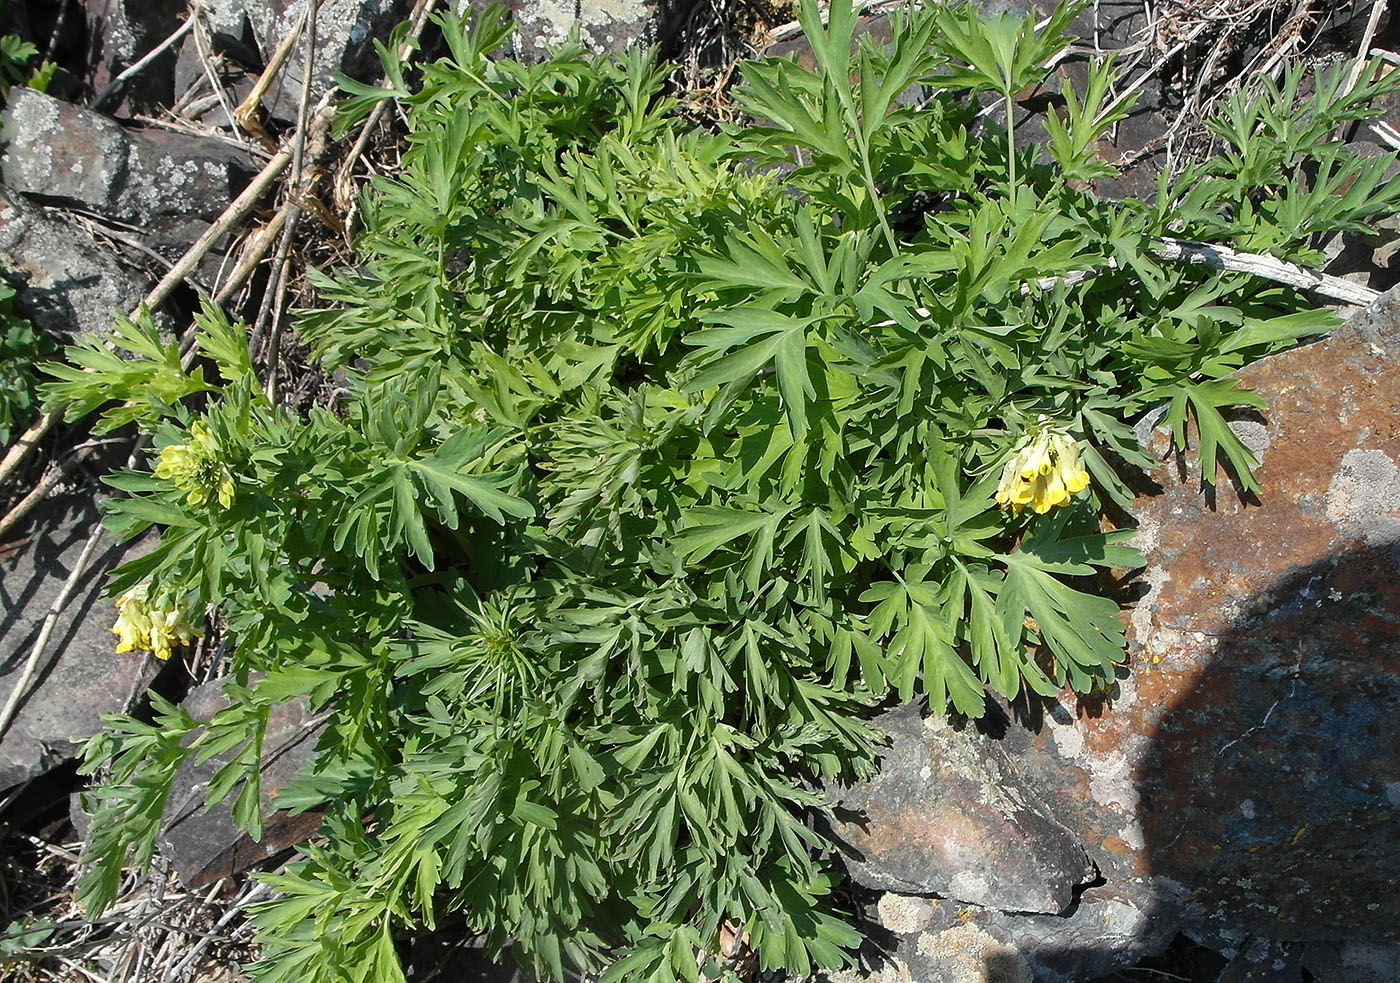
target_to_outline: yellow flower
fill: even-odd
[[[1068,504],[1074,494],[1089,486],[1089,476],[1080,463],[1078,446],[1072,437],[1060,430],[1042,426],[1029,432],[1017,447],[1016,452],[1004,467],[996,494],[996,502],[1002,507],[1010,507],[1016,515],[1028,504],[1036,514],[1043,514],[1054,507]]]
[[[120,653],[136,650],[149,650],[161,660],[170,659],[174,645],[187,645],[202,632],[191,624],[183,608],[155,605],[149,601],[147,585],[142,585],[125,592],[116,602],[118,617],[111,631],[120,638],[115,652]]]
[[[162,449],[154,474],[159,478],[172,480],[179,489],[187,492],[186,504],[192,507],[201,507],[213,496],[223,508],[230,508],[234,497],[234,483],[224,460],[221,445],[203,422],[196,422],[190,427],[191,443],[170,445]]]

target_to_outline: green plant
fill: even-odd
[[[21,429],[31,421],[37,408],[35,388],[37,384],[35,369],[36,363],[53,355],[58,348],[47,335],[37,330],[34,325],[14,310],[15,289],[0,281],[0,445],[7,444],[16,430]]]
[[[56,63],[44,59],[37,65],[33,65],[34,60],[39,57],[40,52],[37,46],[16,35],[0,36],[0,94],[7,96],[10,87],[19,84],[42,91],[46,90],[57,67]]]
[[[471,27],[440,17],[447,52],[414,88],[382,48],[410,127],[400,175],[377,180],[364,199],[359,271],[317,278],[328,307],[302,314],[299,335],[353,383],[338,405],[298,418],[264,397],[241,328],[206,306],[195,341],[218,380],[187,374],[145,318],[121,326],[122,359],[91,343],[75,347],[48,394],[78,414],[105,406],[106,427],[133,421],[154,438],[159,465],[115,475],[107,522],[124,538],[160,525],[160,546],[115,572],[110,588],[168,612],[219,609],[228,645],[230,706],[205,723],[162,703],[154,725],[119,717],[86,751],[95,835],[80,895],[91,911],[111,904],[123,864],[148,862],[169,781],[183,758],[231,754],[209,791],[257,834],[259,746],[270,708],[298,696],[329,715],[315,764],[280,795],[289,808],[326,810],[321,835],[271,883],[280,895],[255,911],[266,958],[250,970],[258,981],[400,980],[397,934],[453,916],[555,980],[574,967],[617,981],[723,977],[720,933],[739,934],[766,968],[841,965],[854,945],[816,819],[830,807],[823,782],[869,773],[880,745],[867,719],[885,700],[923,695],[934,712],[982,713],[986,694],[1084,692],[1111,684],[1125,647],[1109,577],[1140,562],[1124,531],[1102,532],[1102,511],[1131,502],[1126,477],[1149,465],[1131,423],[1164,402],[1184,452],[1194,419],[1205,481],[1217,481],[1217,457],[1249,489],[1254,459],[1226,424],[1230,409],[1259,402],[1229,377],[1242,364],[1329,328],[1335,317],[1266,282],[1157,260],[1155,236],[1231,237],[1242,230],[1227,194],[1247,192],[1251,241],[1299,256],[1314,236],[1396,208],[1400,185],[1370,183],[1364,202],[1286,220],[1313,191],[1300,161],[1321,137],[1309,120],[1364,115],[1361,97],[1296,103],[1296,81],[1230,108],[1248,161],[1282,143],[1288,181],[1248,185],[1248,167],[1214,163],[1152,204],[1098,200],[1080,181],[1112,171],[1093,155],[1094,138],[1128,108],[1107,103],[1112,69],[1100,65],[1047,128],[1049,153],[977,118],[977,91],[1013,95],[1065,41],[1066,10],[1042,33],[1010,15],[984,22],[965,10],[895,13],[890,47],[852,43],[854,13],[837,0],[824,27],[812,2],[801,9],[818,70],[773,60],[747,66],[738,103],[763,124],[702,133],[673,114],[660,71],[641,53],[602,62],[567,46],[535,66],[491,57],[510,31],[493,7]],[[346,110],[354,119],[385,94],[360,88]],[[897,100],[920,83],[934,90],[918,110]],[[1368,173],[1322,147],[1337,173]]]

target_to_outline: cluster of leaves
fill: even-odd
[[[17,35],[0,35],[0,94],[7,95],[10,87],[17,84],[43,91],[47,89],[57,68],[56,63],[42,59],[36,66],[34,60],[39,59],[40,51],[37,46]]]
[[[57,348],[53,341],[14,309],[15,289],[0,281],[0,445],[8,444],[15,431],[23,429],[32,419],[37,409],[36,391],[37,379],[35,368],[37,363],[53,355]]]
[[[146,319],[120,326],[121,359],[95,343],[77,349],[49,393],[77,415],[105,405],[105,426],[139,425],[160,448],[199,441],[223,454],[204,496],[144,471],[118,473],[108,521],[125,537],[158,525],[161,544],[114,574],[114,594],[149,582],[151,597],[223,611],[230,669],[227,707],[208,722],[161,703],[154,724],[119,718],[86,751],[94,834],[80,895],[94,911],[112,902],[123,864],[149,861],[168,785],[183,759],[225,756],[209,799],[234,796],[237,820],[259,831],[257,762],[270,709],[298,697],[328,716],[315,763],[280,796],[284,806],[325,810],[322,833],[273,883],[280,895],[256,912],[266,958],[250,972],[265,983],[401,979],[396,935],[452,916],[554,980],[581,969],[610,981],[721,978],[720,931],[743,932],[764,968],[840,965],[858,938],[841,916],[819,822],[830,805],[822,783],[869,773],[879,745],[868,718],[883,701],[924,696],[933,712],[981,713],[988,690],[1007,697],[1107,686],[1124,655],[1117,605],[1097,584],[1140,561],[1119,532],[1101,532],[1102,510],[1131,501],[1125,477],[1148,464],[1131,423],[1159,403],[1196,422],[1206,481],[1216,481],[1216,454],[1248,486],[1253,460],[1221,414],[1256,400],[1227,377],[1235,367],[1330,327],[1335,318],[1266,283],[1154,259],[1153,238],[1172,233],[1268,245],[1289,256],[1395,202],[1397,187],[1369,185],[1366,201],[1313,209],[1311,182],[1348,169],[1315,129],[1366,112],[1358,97],[1293,105],[1297,80],[1225,115],[1239,152],[1146,203],[1098,200],[1083,182],[1110,173],[1092,147],[1128,106],[1109,103],[1113,68],[1098,64],[1047,127],[1048,146],[1018,145],[1013,127],[979,122],[979,92],[1011,100],[1066,43],[1067,8],[1038,33],[1031,18],[981,19],[972,5],[893,14],[888,47],[853,41],[856,18],[847,0],[832,2],[825,26],[811,0],[801,10],[817,69],[775,59],[746,66],[738,101],[761,124],[703,133],[675,115],[659,70],[641,52],[605,62],[567,46],[536,65],[492,57],[510,31],[495,7],[471,26],[440,17],[447,52],[412,86],[384,48],[392,90],[355,89],[349,120],[391,95],[408,108],[403,170],[366,193],[357,270],[319,279],[328,308],[303,314],[299,335],[352,382],[339,406],[298,418],[265,399],[239,327],[211,306],[200,316],[197,347],[219,378],[186,372]],[[1076,502],[1043,515],[1000,511],[993,500],[1001,466],[1025,434],[1047,423],[1075,439],[1094,483]],[[1288,163],[1287,179],[1245,173],[1268,153]],[[227,474],[232,504],[212,493]]]

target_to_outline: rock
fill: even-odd
[[[1400,945],[1371,945],[1359,943],[1347,943],[1339,946],[1322,943],[1312,943],[1302,946],[1302,966],[1318,981],[1344,980],[1348,983],[1391,983],[1400,978]]]
[[[18,288],[16,308],[38,326],[57,337],[71,337],[78,334],[108,334],[116,312],[132,311],[146,294],[145,281],[56,216],[0,187],[0,265]]]
[[[1152,589],[1132,614],[1130,636],[1134,671],[1102,717],[1080,721],[1074,737],[1056,744],[1101,781],[1095,817],[1061,797],[1059,815],[1073,828],[1091,828],[1104,851],[1118,849],[1107,875],[1184,886],[1191,898],[1183,923],[1196,936],[1244,934],[1277,941],[1400,941],[1393,885],[1400,876],[1400,735],[1392,725],[1400,699],[1400,661],[1396,657],[1394,613],[1400,606],[1400,469],[1400,435],[1394,411],[1400,388],[1400,295],[1392,291],[1329,339],[1259,362],[1238,373],[1241,381],[1270,400],[1265,425],[1250,439],[1261,459],[1262,505],[1245,505],[1223,485],[1215,496],[1199,495],[1197,477],[1159,476],[1165,493],[1135,506]]]
[[[310,93],[311,105],[336,86],[333,74],[339,71],[363,81],[376,82],[382,72],[371,38],[386,42],[394,26],[407,19],[413,8],[412,0],[325,0],[316,15],[316,48]],[[203,5],[216,51],[244,64],[256,76],[287,36],[295,32],[305,16],[306,0],[211,0]],[[295,120],[300,100],[305,60],[305,41],[300,39],[263,98],[263,105],[273,117],[287,121]],[[194,40],[188,37],[182,44],[175,74],[175,88],[180,91],[203,72]]]
[[[933,922],[935,915],[935,903],[920,897],[914,897],[888,892],[880,897],[875,907],[880,925],[888,931],[902,935],[919,932]]]
[[[1096,878],[1096,872],[1072,833],[1057,822],[996,748],[979,741],[965,741],[941,718],[920,719],[914,707],[905,707],[882,718],[879,725],[893,738],[876,778],[840,792],[833,833],[843,848],[852,878],[861,884],[878,889],[927,894],[1005,910],[1058,914],[1069,906],[1075,888]]]
[[[231,809],[233,796],[207,810],[203,807],[209,781],[238,749],[198,764],[188,758],[178,774],[167,801],[159,848],[186,887],[194,888],[237,874],[294,846],[309,837],[321,822],[319,813],[310,812],[295,815],[273,810],[273,797],[312,757],[321,729],[309,720],[305,700],[295,700],[270,710],[262,748],[261,799],[264,822],[262,840],[255,842],[232,822]],[[197,719],[206,721],[227,704],[220,679],[196,688],[182,704]]]
[[[102,729],[100,715],[131,710],[156,675],[160,664],[146,652],[117,653],[110,629],[115,617],[111,602],[101,598],[105,572],[140,553],[142,546],[118,546],[109,538],[99,548],[58,621],[39,668],[10,727],[0,739],[0,792],[74,758],[79,744]],[[22,672],[51,605],[63,587],[99,516],[96,502],[90,495],[74,494],[52,499],[44,506],[43,514],[17,541],[0,546],[0,660],[0,705],[4,704]]]
[[[1216,983],[1302,983],[1301,946],[1264,938],[1252,938],[1238,951],[1217,978]]]
[[[1162,493],[1138,499],[1133,510],[1148,563],[1140,578],[1147,591],[1129,614],[1129,664],[1106,700],[1062,696],[1046,703],[1024,701],[961,731],[942,727],[934,755],[962,760],[1002,757],[1021,795],[1031,796],[1082,844],[1103,877],[1061,915],[1012,914],[982,906],[937,904],[929,924],[901,940],[899,958],[920,983],[957,978],[917,958],[921,949],[1006,945],[1027,962],[1037,983],[1089,980],[1163,949],[1178,931],[1222,952],[1266,952],[1269,965],[1349,952],[1358,966],[1369,956],[1385,966],[1400,946],[1400,730],[1393,725],[1400,702],[1400,425],[1400,291],[1391,291],[1328,339],[1255,363],[1237,375],[1270,401],[1263,418],[1237,420],[1235,429],[1261,456],[1262,502],[1243,501],[1222,471],[1216,491],[1203,490],[1199,473],[1169,454],[1165,432],[1148,431],[1151,450],[1169,463],[1153,475]],[[863,834],[877,842],[898,843],[905,830],[871,823]],[[1257,978],[1262,963],[1246,959],[1235,967],[1241,979]],[[961,779],[928,796],[968,794]],[[1020,964],[997,955],[1008,973]]]
[[[508,0],[517,31],[510,42],[510,53],[524,60],[535,60],[545,55],[548,49],[568,42],[572,29],[577,28],[579,41],[588,49],[596,53],[619,53],[632,47],[663,43],[672,26],[672,20],[689,13],[689,5],[681,3],[669,18],[659,11],[662,5],[644,0],[595,0],[589,3],[575,3],[568,0]],[[488,0],[455,0],[459,15],[488,5]]]
[[[113,78],[148,54],[177,29],[188,8],[187,0],[84,0],[89,38],[93,50],[87,82],[92,92],[101,92]],[[154,110],[172,104],[175,52],[171,48],[160,55],[124,84],[120,93],[103,107],[109,111],[130,113]]]
[[[158,129],[131,130],[106,117],[29,89],[15,89],[0,122],[0,137],[6,145],[0,164],[9,188],[46,200],[81,207],[111,219],[146,228],[160,218],[215,219],[259,169],[245,151],[220,141]]]
[[[986,980],[1033,980],[1037,983],[1077,983],[1101,977],[1163,950],[1175,934],[1171,925],[1153,921],[1152,916],[1110,888],[1099,886],[1085,889],[1065,913],[1058,915],[1017,914],[938,900],[927,902],[929,914],[911,931],[903,930],[909,925],[882,921],[883,926],[900,936],[894,954],[916,983],[969,983]],[[879,911],[902,911],[886,900],[896,896],[887,895],[880,900]],[[922,899],[901,899],[906,906]]]

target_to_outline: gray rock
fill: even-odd
[[[1400,978],[1400,946],[1357,943],[1334,945],[1323,943],[1311,943],[1302,946],[1301,964],[1319,981],[1345,981],[1349,983],[1393,983]]]
[[[144,227],[163,216],[214,220],[258,169],[246,152],[222,141],[156,129],[131,130],[104,116],[28,89],[15,89],[0,122],[0,138],[6,145],[0,164],[9,188],[43,199],[81,207],[108,218]]]
[[[878,903],[883,925],[901,936],[893,954],[896,971],[879,976],[923,983],[1078,983],[1103,976],[1163,949],[1174,934],[1170,929],[1154,925],[1150,915],[1108,889],[1089,888],[1061,915],[1020,915],[942,901],[924,902],[928,912],[915,923],[885,920],[885,911],[899,912],[921,900],[887,895]]]
[[[237,750],[199,764],[187,759],[177,776],[168,799],[159,844],[162,853],[187,887],[197,887],[238,873],[289,848],[310,836],[320,823],[319,813],[309,812],[297,815],[274,811],[272,802],[277,791],[311,760],[322,727],[309,720],[305,699],[284,704],[271,710],[263,740],[260,794],[265,826],[260,841],[256,842],[233,824],[231,812],[232,797],[206,810],[204,804],[209,781]],[[182,704],[197,719],[207,721],[228,704],[222,690],[223,679],[196,688]]]
[[[93,92],[101,92],[113,78],[145,56],[177,29],[188,8],[187,0],[85,0],[88,34],[94,49],[87,81]],[[107,110],[127,112],[146,111],[172,104],[174,51],[168,49],[123,85],[120,95],[102,108]]]
[[[512,53],[526,60],[542,57],[549,47],[561,45],[569,40],[570,32],[576,28],[580,42],[588,49],[596,53],[621,52],[638,45],[651,45],[662,41],[667,28],[660,12],[660,4],[646,0],[586,0],[576,3],[571,0],[513,0],[510,5],[516,29],[512,42]],[[489,0],[456,0],[458,14],[489,5]]]
[[[340,72],[365,81],[378,81],[381,70],[371,39],[387,40],[393,27],[408,17],[413,7],[411,0],[327,0],[316,14],[316,49],[310,91],[312,104],[336,85],[332,73]],[[216,50],[246,64],[253,75],[258,73],[286,37],[296,30],[305,15],[306,0],[210,0],[203,6]],[[282,120],[295,120],[301,93],[306,51],[303,35],[269,89],[262,103],[271,115]],[[193,38],[183,42],[175,72],[175,86],[180,91],[203,72]]]
[[[1303,983],[1302,947],[1296,944],[1265,938],[1257,937],[1247,940],[1217,977],[1216,983]]]
[[[43,329],[61,338],[82,334],[108,334],[116,312],[128,312],[136,307],[146,292],[145,280],[53,214],[0,187],[0,265],[18,285],[17,309]]]
[[[79,744],[102,729],[100,714],[129,711],[153,679],[160,664],[146,652],[115,653],[115,636],[109,631],[116,617],[111,602],[100,598],[105,572],[138,554],[141,546],[117,546],[109,537],[99,550],[59,618],[46,653],[11,726],[0,740],[0,791],[37,776],[74,757]],[[19,540],[0,549],[0,706],[6,701],[24,667],[48,611],[63,586],[99,515],[91,495],[76,494],[49,500],[41,516]]]
[[[1002,910],[1056,914],[1070,906],[1075,888],[1096,878],[1097,872],[1073,834],[1057,821],[999,750],[969,728],[958,732],[942,718],[921,719],[914,707],[905,707],[882,718],[879,724],[893,739],[876,778],[838,792],[839,801],[833,833],[842,846],[852,878],[866,886],[906,893],[929,894]]]

